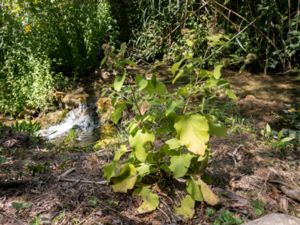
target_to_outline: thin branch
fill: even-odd
[[[91,184],[100,185],[105,185],[109,183],[106,181],[97,181],[99,182],[95,181],[86,180],[76,179],[66,178],[62,178],[58,181],[64,182],[68,182],[81,183]]]

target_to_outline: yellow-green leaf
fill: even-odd
[[[123,112],[126,106],[126,103],[122,102],[118,104],[115,107],[115,111],[112,113],[111,118],[115,125],[116,124],[117,124],[121,118],[123,114]]]
[[[177,149],[181,147],[180,141],[176,138],[172,138],[174,139],[171,139],[167,141],[166,142],[166,143],[169,147],[171,149]]]
[[[195,210],[195,202],[190,195],[187,195],[181,202],[181,206],[175,208],[175,213],[180,216],[187,220],[192,218],[194,216]]]
[[[200,187],[203,197],[204,201],[208,204],[212,206],[217,205],[219,203],[219,199],[213,192],[207,184],[200,179],[196,182],[200,185]]]
[[[113,84],[114,89],[119,92],[120,91],[122,87],[126,77],[126,73],[124,72],[123,76],[116,76],[116,77]]]
[[[214,69],[213,75],[215,79],[220,79],[221,75],[221,72],[223,65],[216,65]]]
[[[121,170],[118,176],[111,179],[113,183],[112,187],[114,192],[121,192],[125,193],[129,190],[133,189],[137,179],[137,173],[136,169],[133,164],[125,164]]]
[[[179,178],[184,176],[188,170],[189,166],[190,166],[191,160],[194,157],[190,154],[183,154],[185,155],[173,156],[172,156],[170,160],[170,164],[169,169],[172,171],[175,178]]]
[[[237,97],[234,92],[230,89],[229,88],[226,92],[227,95],[230,99],[235,100],[237,99]]]
[[[135,194],[141,197],[143,201],[141,205],[139,206],[138,211],[139,213],[143,213],[150,212],[154,210],[158,207],[159,203],[159,196],[151,191],[148,187],[145,187],[135,190],[134,194]]]
[[[176,101],[172,101],[171,103],[169,103],[165,112],[165,115],[168,116],[173,113],[174,113],[176,108],[180,107],[180,106],[184,103],[180,100]]]
[[[151,165],[146,163],[142,163],[136,168],[139,176],[142,177],[146,176],[146,175],[150,174],[150,167]]]
[[[183,116],[178,120],[180,121],[176,122],[174,126],[177,132],[178,138],[180,141],[181,145],[185,145],[189,151],[193,152],[195,154],[200,155],[204,155],[207,147],[207,143],[209,139],[209,127],[207,119],[203,116],[198,114],[192,114],[194,115],[187,116]]]
[[[175,75],[175,74],[178,70],[181,65],[185,60],[185,58],[173,64],[171,70],[172,74]]]
[[[184,75],[184,70],[182,69],[181,68],[175,77],[172,81],[172,84],[175,84],[178,79]]]
[[[129,140],[130,145],[134,150],[135,157],[140,161],[143,162],[146,160],[148,154],[145,148],[145,145],[148,143],[153,143],[155,138],[154,134],[145,132],[144,134],[142,131],[143,130],[138,130],[134,136],[130,135]]]
[[[187,191],[190,195],[195,201],[199,201],[202,202],[203,200],[203,196],[200,189],[199,184],[192,178],[187,181]]]
[[[119,161],[123,154],[124,155],[127,151],[127,149],[125,145],[121,145],[119,149],[115,152],[114,159],[115,161]]]
[[[103,176],[104,176],[106,180],[110,181],[111,178],[116,176],[118,173],[118,165],[116,161],[112,161],[111,163],[107,164],[103,167]]]
[[[186,43],[189,47],[193,47],[194,45],[194,41],[190,39],[188,39],[187,38]]]

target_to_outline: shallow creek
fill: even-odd
[[[63,120],[59,124],[53,125],[39,131],[38,130],[38,135],[52,142],[63,139],[65,137],[73,130],[76,135],[76,141],[82,144],[91,144],[99,138],[99,123],[98,118],[96,114],[96,110],[94,106],[89,106],[85,104],[81,104],[76,108],[68,112]]]

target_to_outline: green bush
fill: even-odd
[[[54,88],[54,84],[53,73],[51,72],[50,59],[41,56],[39,57],[27,52],[25,48],[24,50],[20,49],[10,49],[6,52],[8,54],[0,71],[0,112],[20,112],[26,107],[36,109],[45,107],[47,103],[51,101]]]
[[[10,113],[14,114],[21,111],[25,108],[41,109],[51,102],[51,95],[55,88],[56,82],[62,78],[60,74],[71,76],[76,76],[88,74],[91,69],[99,64],[99,51],[104,41],[112,42],[118,33],[113,19],[110,12],[110,6],[107,0],[99,0],[95,1],[89,0],[85,1],[85,4],[78,0],[48,1],[44,0],[38,1],[30,1],[17,0],[13,1],[7,1],[1,4],[0,21],[0,111],[6,113]]]
[[[216,0],[212,1],[194,0],[181,1],[173,0],[127,0],[128,15],[132,30],[131,44],[133,49],[132,54],[135,58],[141,58],[151,61],[164,58],[168,61],[177,61],[187,51],[192,51],[194,55],[201,58],[207,66],[211,67],[217,61],[223,59],[230,68],[238,69],[256,68],[256,70],[289,70],[300,65],[299,57],[300,53],[300,32],[299,5],[297,1],[261,0],[246,1],[228,0]]]

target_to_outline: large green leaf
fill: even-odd
[[[195,202],[190,195],[187,195],[181,202],[181,206],[175,208],[175,213],[180,216],[187,220],[192,218],[195,212]]]
[[[143,130],[138,130],[134,136],[130,135],[129,140],[130,145],[134,150],[135,157],[140,161],[143,162],[146,160],[148,154],[145,148],[145,145],[148,143],[153,143],[155,138],[154,134],[145,132],[144,134],[142,131]]]
[[[118,173],[118,165],[116,161],[112,161],[111,163],[107,164],[103,167],[103,175],[107,181],[110,181],[111,178],[116,176]]]
[[[200,189],[199,184],[192,178],[187,181],[187,191],[195,201],[199,201],[202,202],[203,200],[203,196]]]
[[[122,102],[120,103],[118,103],[115,107],[115,111],[112,113],[111,118],[115,125],[116,124],[117,124],[121,118],[123,114],[123,112],[126,106],[126,103]]]
[[[186,146],[188,150],[196,154],[200,155],[204,155],[207,147],[207,143],[209,139],[209,127],[207,119],[203,116],[198,114],[194,114],[194,115],[187,116],[183,116],[178,120],[180,121],[176,122],[174,126],[177,132],[178,138],[180,140],[181,144]]]
[[[125,164],[121,170],[118,176],[111,179],[113,183],[112,187],[114,192],[122,192],[126,193],[129,190],[133,189],[137,179],[137,173],[136,169],[133,164]]]
[[[135,194],[141,197],[143,201],[141,205],[140,205],[138,209],[139,213],[143,213],[150,212],[154,210],[158,207],[159,203],[159,196],[151,191],[148,187],[141,187],[143,188],[136,189],[134,193]]]
[[[125,73],[121,76],[116,76],[116,77],[113,84],[114,89],[119,92],[121,89],[124,83],[126,76],[126,72],[123,72]]]
[[[191,160],[194,157],[190,154],[184,154],[182,155],[176,156],[172,156],[170,160],[171,163],[170,164],[169,169],[172,171],[175,178],[179,178],[184,176],[188,170],[189,166],[190,166]]]

